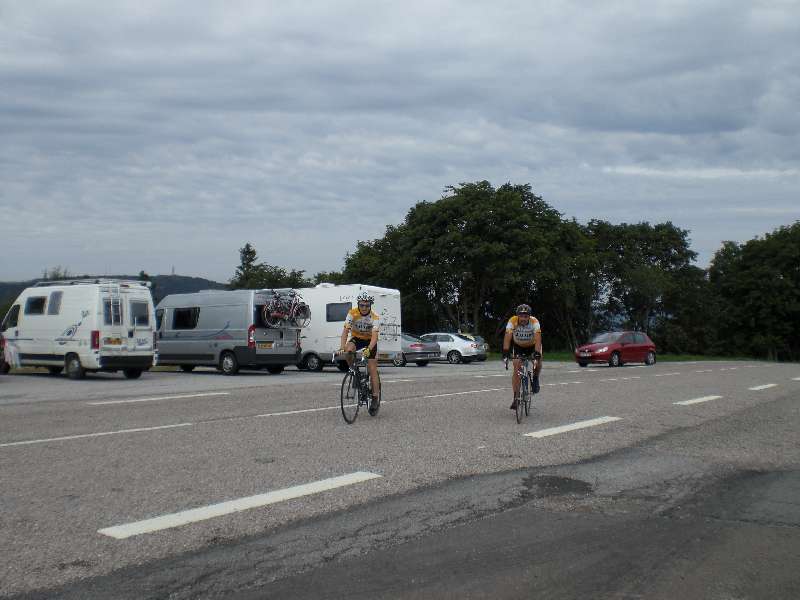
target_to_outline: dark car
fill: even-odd
[[[621,332],[609,332],[598,334],[588,343],[578,347],[575,352],[575,360],[581,367],[585,367],[590,363],[606,363],[610,366],[615,367],[631,362],[640,362],[651,365],[656,363],[656,346],[644,332],[624,331]]]
[[[422,367],[426,366],[430,360],[436,360],[440,358],[440,348],[438,343],[423,340],[415,336],[404,333],[401,336],[401,354],[397,355],[393,361],[396,366],[404,366],[409,362],[413,362]]]

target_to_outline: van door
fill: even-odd
[[[50,345],[48,341],[45,310],[47,302],[46,292],[39,293],[35,295],[30,295],[25,300],[21,322],[21,333],[18,337],[18,347],[20,354],[20,365],[34,365],[43,360],[47,360],[51,352]]]
[[[100,299],[102,307],[102,319],[100,331],[100,351],[105,354],[118,356],[127,351],[128,340],[128,333],[124,326],[124,315],[126,311],[119,290],[107,286],[101,288]]]
[[[128,325],[132,330],[133,335],[129,339],[129,351],[134,351],[140,353],[148,353],[153,351],[153,327],[152,318],[150,312],[150,303],[147,297],[133,296],[129,300],[129,321]],[[131,347],[131,339],[133,343]]]

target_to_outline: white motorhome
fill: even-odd
[[[380,324],[378,346],[378,359],[382,361],[392,361],[401,351],[401,299],[399,290],[359,284],[337,285],[329,283],[321,283],[314,287],[298,289],[311,309],[311,324],[303,330],[301,341],[301,356],[298,367],[314,371],[321,371],[326,364],[333,364],[333,353],[339,349],[344,322],[349,310],[356,305],[356,298],[363,290],[376,299],[372,309],[380,316]],[[346,370],[346,363],[340,363],[338,368]]]
[[[127,378],[136,379],[153,365],[155,336],[154,309],[148,282],[108,279],[87,279],[52,282],[41,282],[24,290],[15,301],[2,323],[0,331],[5,340],[5,360],[12,367],[45,367],[53,374],[59,374],[65,369],[70,379],[82,379],[87,371],[122,371]]]
[[[271,374],[280,374],[286,365],[294,365],[299,359],[299,327],[284,322],[277,327],[270,327],[264,322],[263,309],[277,294],[284,296],[291,294],[292,290],[206,290],[194,293],[168,295],[159,302],[156,310],[159,344],[158,365],[177,365],[185,372],[190,372],[197,366],[213,366],[227,375],[234,375],[242,368],[264,368]]]

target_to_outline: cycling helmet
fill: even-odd
[[[525,314],[530,315],[531,313],[531,308],[529,305],[525,304],[520,304],[516,309],[516,314],[518,315]]]
[[[363,291],[358,295],[357,299],[357,303],[369,303],[371,306],[374,302],[374,297],[367,294],[367,292]]]

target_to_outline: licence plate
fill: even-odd
[[[591,356],[591,353],[589,352],[581,352],[580,355],[582,357],[587,357]]]
[[[258,342],[257,344],[257,348],[260,349],[272,349],[273,347],[273,342]]]
[[[122,339],[120,338],[104,338],[104,344],[107,345],[121,345],[122,343]]]

